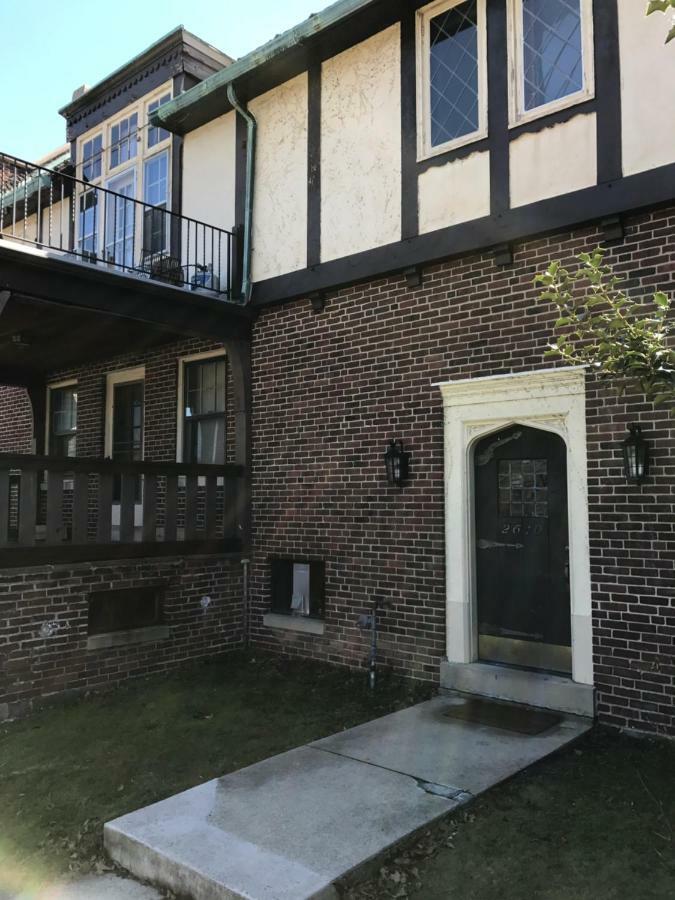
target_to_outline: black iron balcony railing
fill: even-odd
[[[245,467],[235,465],[211,465],[150,462],[125,462],[96,459],[0,454],[0,568],[37,564],[119,558],[235,552],[242,548],[239,518],[243,505]]]
[[[214,292],[229,299],[232,295],[232,277],[235,261],[235,237],[231,232],[173,212],[165,207],[145,203],[132,196],[134,182],[130,182],[129,195],[112,191],[60,171],[39,166],[0,152],[0,239],[12,239],[72,255],[83,261],[140,277],[153,279],[184,288]]]

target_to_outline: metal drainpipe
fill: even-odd
[[[230,83],[227,88],[228,99],[234,109],[243,117],[247,124],[247,162],[245,199],[242,291],[244,306],[250,302],[252,294],[252,231],[255,166],[255,155],[257,131],[257,122],[252,113],[241,103],[237,97],[234,84]]]

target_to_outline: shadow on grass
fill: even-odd
[[[251,763],[428,698],[431,688],[385,676],[375,696],[368,694],[365,674],[305,661],[237,653],[165,676],[134,683],[109,694],[91,697],[39,712],[27,720],[0,727],[0,891],[38,884],[69,872],[99,870],[103,864],[102,827],[104,822]]]
[[[349,891],[349,900],[382,900],[411,897],[417,900],[657,900],[675,899],[675,743],[627,736],[597,727],[577,744],[533,766],[426,831],[420,839],[397,850],[384,862],[378,877]]]

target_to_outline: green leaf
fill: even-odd
[[[675,39],[675,25],[673,25],[673,26],[668,33],[666,39],[666,45],[670,42]]]
[[[662,309],[667,309],[670,305],[670,299],[665,293],[661,292],[657,292],[654,296],[654,301],[656,305]]]

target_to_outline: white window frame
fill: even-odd
[[[142,157],[141,164],[141,176],[142,182],[140,195],[144,204],[150,205],[146,198],[147,177],[146,176],[148,165],[161,156],[165,156],[167,161],[167,189],[165,225],[165,235],[164,246],[162,252],[169,251],[171,240],[170,227],[172,206],[171,161],[170,148],[164,143],[151,148],[155,151],[155,147],[160,147],[159,152],[153,152]],[[143,224],[141,220],[141,244],[143,236]]]
[[[51,391],[72,387],[78,387],[78,379],[72,378],[57,382],[50,383],[46,386],[45,433],[45,455],[50,455],[51,433]],[[76,454],[77,452],[77,440],[79,425],[78,425],[75,432],[76,442]]]
[[[106,167],[105,166],[105,159],[106,151],[103,131],[97,131],[86,138],[81,144],[81,159],[79,160],[80,170],[80,176],[84,181],[84,168],[87,161],[85,158],[85,147],[90,143],[94,143],[98,137],[101,139],[101,148],[98,160],[100,168],[100,174],[94,178],[88,179],[87,184],[96,184],[102,181]],[[90,160],[96,158],[90,156]]]
[[[512,128],[582,103],[593,98],[595,92],[593,0],[580,0],[583,84],[582,90],[530,110],[525,110],[524,72],[523,0],[508,0],[507,12],[508,16],[509,54],[509,123]]]
[[[227,351],[223,348],[190,355],[178,359],[177,400],[177,430],[176,453],[176,463],[184,463],[184,432],[183,403],[185,383],[185,367],[192,363],[223,357],[227,357]],[[200,478],[200,483],[204,480]],[[227,408],[225,413],[227,417]]]
[[[133,164],[124,169],[114,170],[109,174],[105,186],[107,190],[119,195],[119,191],[115,189],[114,184],[132,176],[133,182],[133,195],[127,198],[132,204],[134,211],[134,230],[132,238],[132,266],[136,265],[134,250],[138,249],[139,228],[138,203],[138,166]],[[103,221],[103,239],[101,248],[103,261],[110,262],[107,258],[108,245],[108,215],[110,215],[110,206],[105,211],[101,213]],[[113,247],[117,242],[113,240]],[[126,235],[124,241],[129,239]],[[121,267],[117,262],[115,265]]]
[[[150,125],[150,106],[159,101],[165,96],[169,95],[170,98],[169,103],[173,99],[173,95],[171,87],[167,87],[152,96],[146,101],[144,110],[145,116],[144,124],[146,133],[144,143],[145,153],[149,155],[154,155],[158,150],[166,147],[170,144],[172,135],[166,128],[167,137],[150,146],[149,139],[151,127],[160,127]]]
[[[143,382],[145,390],[146,378],[145,366],[140,366],[135,368],[116,371],[107,373],[106,380],[105,430],[104,447],[104,454],[106,459],[112,459],[113,443],[113,409],[114,387],[119,384],[138,382]],[[145,422],[145,400],[144,402],[143,452],[143,460],[145,456],[145,441],[146,437]]]
[[[434,147],[431,143],[430,78],[430,21],[440,14],[466,1],[464,0],[438,0],[418,10],[416,17],[416,30],[417,124],[418,162],[427,159],[485,138],[488,132],[488,108],[486,0],[477,0],[478,98],[479,102],[478,121],[479,126],[476,131]]]
[[[142,126],[139,106],[137,105],[127,110],[124,114],[109,123],[107,131],[108,138],[107,159],[107,171],[111,176],[118,171],[123,171],[122,167],[136,164],[139,157],[143,155]],[[123,122],[131,119],[135,114],[136,118],[136,129],[134,138],[136,145],[135,153],[125,160],[112,164],[112,153],[113,147],[112,132],[113,128],[120,126]],[[132,141],[131,132],[128,138],[123,139]],[[117,140],[116,144],[118,148],[121,142]]]

